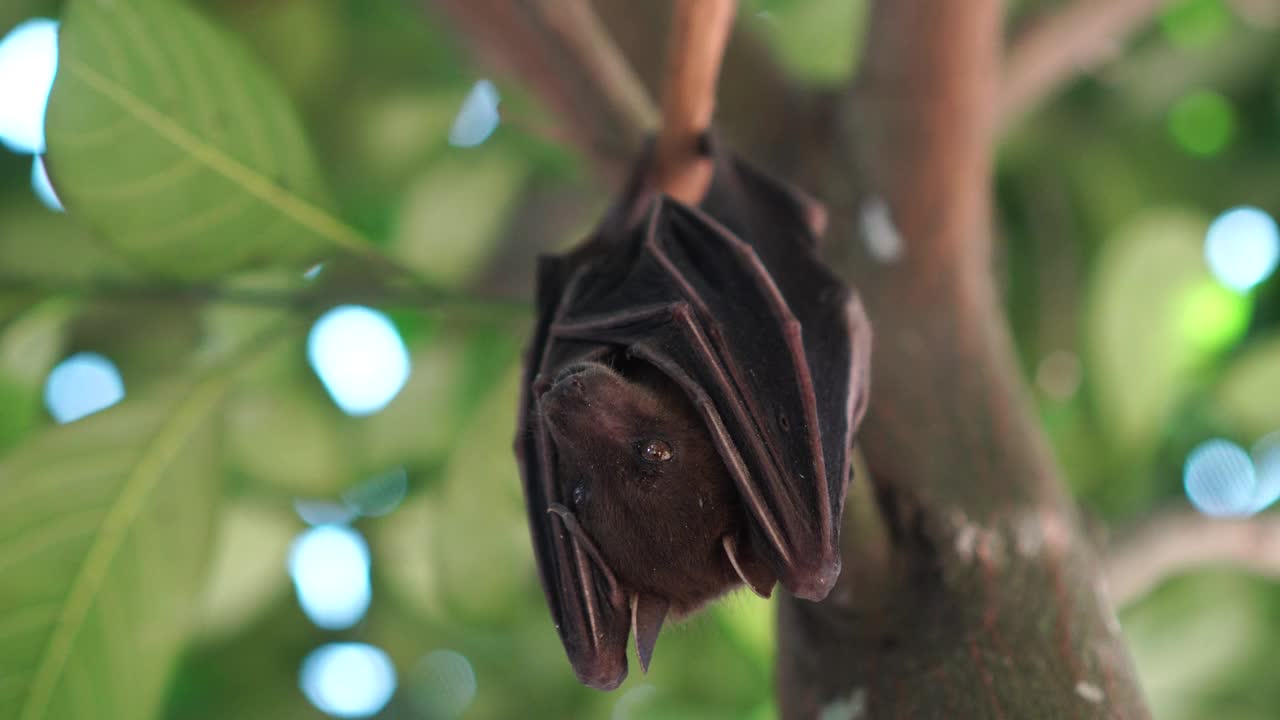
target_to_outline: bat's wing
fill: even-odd
[[[553,508],[566,505],[566,491],[556,477],[555,453],[548,432],[536,410],[537,398],[546,381],[541,374],[549,356],[577,353],[584,361],[601,352],[597,345],[549,342],[549,327],[558,314],[574,263],[565,258],[544,257],[539,260],[537,297],[538,317],[527,357],[515,448],[522,479],[533,549],[548,606],[558,633],[581,682],[602,689],[612,689],[622,682],[627,672],[625,654],[628,632],[626,605],[603,564],[590,561],[588,548],[575,541],[568,526],[552,517]]]
[[[625,653],[632,612],[612,575],[586,537],[571,526],[571,516],[556,514],[554,509],[568,506],[568,483],[558,476],[554,445],[537,409],[538,397],[557,370],[579,362],[598,359],[620,348],[588,338],[580,341],[555,337],[550,328],[584,300],[631,277],[631,285],[646,284],[632,265],[640,250],[643,228],[636,228],[635,216],[652,195],[647,183],[651,154],[645,152],[622,195],[587,242],[564,256],[544,256],[539,259],[536,300],[536,323],[525,360],[525,371],[515,449],[521,472],[533,549],[548,606],[558,633],[580,681],[603,690],[617,687],[628,673]]]
[[[625,346],[629,354],[651,362],[682,386],[702,415],[752,517],[752,548],[790,592],[810,600],[825,597],[839,573],[838,522],[849,474],[851,434],[865,401],[862,379],[866,374],[865,321],[852,293],[818,261],[812,250],[813,242],[803,221],[750,226],[754,244],[741,238],[704,213],[665,199],[655,203],[644,237],[614,273],[597,273],[601,279],[589,292],[571,293],[561,316],[550,328],[553,343],[568,341]],[[741,199],[751,203],[756,197],[744,192]]]
[[[589,539],[553,510],[565,504],[570,479],[557,477],[556,453],[536,408],[538,390],[549,382],[547,374],[577,362],[619,352],[651,363],[680,385],[698,410],[748,509],[751,550],[793,594],[810,599],[824,598],[839,574],[838,523],[848,477],[851,435],[865,402],[866,323],[855,297],[817,260],[810,217],[799,198],[752,170],[720,156],[706,207],[735,227],[729,228],[706,212],[662,198],[652,201],[646,223],[625,232],[617,218],[633,216],[643,184],[636,185],[602,227],[611,228],[566,257],[543,260],[539,268],[538,321],[528,359],[520,435],[517,439],[535,554],[553,618],[575,670],[584,683],[603,689],[615,687],[625,678],[629,604]]]
[[[850,464],[854,431],[865,413],[869,395],[871,328],[859,299],[817,256],[818,240],[813,231],[826,223],[822,206],[799,190],[764,174],[720,146],[712,145],[716,169],[714,180],[702,207],[716,219],[724,218],[728,229],[752,247],[801,329],[804,356],[813,384],[813,399],[822,434],[825,465],[833,515],[838,522],[851,469]]]

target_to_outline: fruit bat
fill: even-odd
[[[824,216],[819,205],[742,161],[709,136],[702,146],[715,168],[706,196],[696,208],[661,195],[652,184],[652,152],[646,152],[614,207],[584,243],[565,255],[540,257],[536,290],[537,318],[527,356],[516,445],[536,563],[555,625],[578,679],[594,688],[613,689],[627,676],[627,636],[633,633],[642,667],[646,671],[664,618],[681,617],[743,583],[767,598],[776,582],[798,597],[815,601],[826,597],[840,571],[839,522],[851,469],[850,450],[868,398],[870,328],[857,296],[816,255]]]

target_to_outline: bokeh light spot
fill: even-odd
[[[39,200],[49,209],[59,212],[64,212],[64,208],[56,194],[49,178],[42,156],[36,155],[33,160],[33,166],[31,176],[31,184],[33,191]]]
[[[1255,511],[1255,498],[1258,485],[1254,465],[1248,453],[1234,443],[1219,438],[1202,443],[1190,453],[1184,465],[1184,487],[1189,500],[1201,513],[1216,517],[1230,517],[1248,515]]]
[[[310,702],[326,714],[343,718],[365,718],[377,713],[388,703],[396,688],[396,676],[394,666],[386,654],[379,648],[361,643],[330,643],[315,650],[303,660],[300,676],[300,687]]]
[[[347,527],[330,525],[312,528],[304,532],[294,541],[289,558],[289,571],[295,586],[299,603],[307,616],[319,627],[332,630],[349,628],[363,617],[370,603],[371,591],[369,575],[370,559],[367,545],[359,533]]]
[[[450,650],[436,650],[424,656],[413,670],[412,700],[419,711],[427,717],[445,720],[461,716],[474,700],[477,689],[477,679],[471,664],[465,656]]]
[[[483,79],[475,83],[467,95],[449,133],[449,143],[454,146],[467,148],[477,146],[485,142],[497,128],[500,123],[499,105],[500,97],[497,89],[491,81]]]
[[[1173,5],[1161,15],[1161,28],[1172,45],[1187,48],[1203,48],[1212,46],[1225,37],[1230,26],[1232,16],[1230,11],[1221,0],[1184,0]]]
[[[342,498],[347,507],[353,512],[366,517],[377,517],[386,515],[396,509],[406,496],[408,487],[408,474],[402,466],[388,472],[380,474],[344,492]]]
[[[1235,290],[1246,291],[1261,283],[1273,274],[1280,259],[1280,232],[1275,221],[1269,214],[1255,207],[1241,206],[1222,213],[1211,224],[1205,237],[1205,256],[1211,272],[1223,284]]]
[[[52,416],[58,423],[69,423],[107,408],[121,401],[125,396],[125,390],[121,376],[115,365],[104,356],[94,353],[84,352],[70,356],[55,367],[47,378],[44,394],[45,405]]]
[[[1214,282],[1207,280],[1189,289],[1180,299],[1179,326],[1183,337],[1202,354],[1210,355],[1231,347],[1241,339],[1247,331],[1252,313],[1253,302],[1250,297],[1240,295]]]
[[[0,40],[0,141],[16,152],[38,154],[45,153],[44,120],[48,99],[56,73],[58,60],[57,41],[58,23],[54,20],[38,18],[21,23]]]
[[[1235,131],[1235,113],[1230,103],[1217,92],[1202,91],[1187,95],[1174,104],[1169,116],[1169,130],[1179,146],[1192,155],[1207,157],[1217,155],[1230,143]]]
[[[329,311],[317,320],[309,335],[308,352],[310,363],[336,404],[346,413],[357,416],[369,415],[382,409],[400,392],[409,377],[410,363],[408,352],[393,323],[382,313],[362,306],[340,306]]]
[[[299,517],[310,525],[314,526],[329,525],[340,525],[348,523],[356,517],[356,513],[345,504],[329,500],[298,498],[294,500],[294,508]]]

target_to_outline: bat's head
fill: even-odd
[[[555,446],[561,497],[633,603],[656,603],[664,610],[657,620],[659,625],[667,608],[678,615],[688,613],[751,577],[753,587],[767,591],[773,582],[764,566],[752,558],[746,546],[746,516],[735,485],[712,439],[706,424],[681,387],[647,363],[623,363],[616,367],[595,362],[570,365],[557,374],[540,397],[537,405]],[[647,632],[638,618],[633,628],[641,645]]]

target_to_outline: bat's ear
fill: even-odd
[[[661,627],[669,610],[669,602],[657,596],[638,592],[631,597],[632,628],[642,669],[646,674]]]

